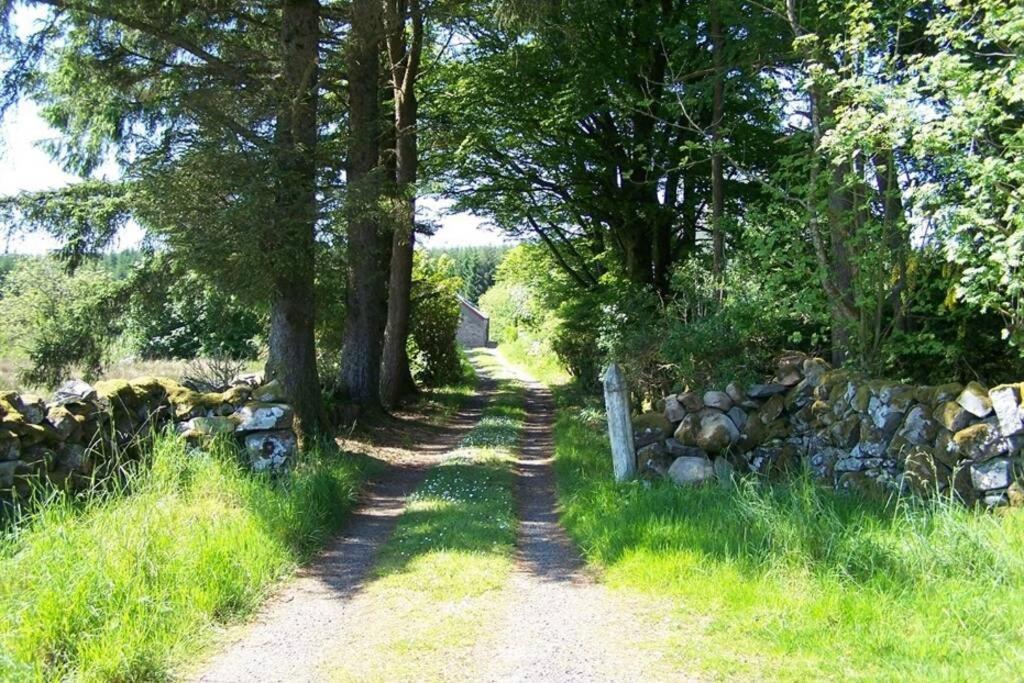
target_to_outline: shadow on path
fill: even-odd
[[[516,469],[518,480],[517,492],[521,527],[517,553],[520,566],[538,578],[547,581],[562,582],[580,580],[584,574],[584,563],[577,549],[560,524],[557,507],[555,475],[552,465],[554,452],[553,423],[554,406],[551,394],[546,388],[532,382],[527,384],[525,396],[527,418],[523,428],[520,447],[520,457]]]

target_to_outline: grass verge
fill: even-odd
[[[472,678],[466,668],[473,659],[469,654],[485,626],[499,608],[496,598],[511,572],[517,528],[512,459],[523,417],[522,393],[510,380],[502,380],[476,427],[463,439],[463,444],[428,474],[411,498],[389,542],[383,547],[374,578],[363,599],[373,608],[373,633],[361,633],[330,669],[333,680],[436,680]],[[494,371],[488,355],[479,355],[477,363]]]
[[[649,647],[702,676],[719,679],[814,680],[1016,680],[1024,676],[1024,621],[1020,609],[1024,595],[1024,515],[1017,511],[983,515],[955,505],[904,502],[891,508],[836,494],[805,479],[769,488],[746,482],[731,490],[613,483],[603,415],[597,405],[582,409],[563,387],[556,429],[556,465],[564,525],[592,563],[600,567],[609,586],[658,597],[660,607],[651,617]]]
[[[180,438],[164,436],[155,440],[148,463],[126,485],[127,495],[96,495],[83,503],[58,500],[46,506],[0,541],[0,680],[151,680],[168,678],[173,664],[199,649],[211,635],[214,625],[242,617],[260,604],[267,587],[315,551],[340,524],[354,501],[366,464],[325,447],[302,454],[290,475],[276,479],[247,472],[230,444],[215,444],[202,453],[189,452]]]

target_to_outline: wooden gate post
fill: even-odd
[[[616,363],[612,363],[606,370],[603,383],[609,434],[613,460],[613,469],[615,480],[621,482],[631,479],[636,473],[636,460],[631,419],[629,392],[623,373]]]

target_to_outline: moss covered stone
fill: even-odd
[[[984,422],[964,428],[953,435],[952,440],[960,459],[969,459],[977,461],[988,459],[1000,454],[1004,449],[1004,441],[999,433],[998,428],[990,424]]]

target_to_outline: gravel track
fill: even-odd
[[[462,438],[479,420],[482,409],[495,385],[491,379],[480,378],[475,396],[441,429],[411,424],[399,433],[400,441],[412,442],[408,448],[383,448],[389,466],[386,472],[367,486],[361,501],[350,517],[340,535],[311,563],[303,567],[270,598],[253,621],[228,632],[216,654],[184,679],[209,683],[300,682],[321,680],[320,666],[343,634],[371,626],[350,618],[352,600],[359,594],[373,567],[379,550],[391,535],[409,496],[434,464],[438,463],[447,452],[457,447]]]
[[[548,390],[527,376],[519,375],[494,351],[508,371],[525,385],[526,413],[516,468],[520,525],[514,571],[506,587],[494,599],[494,614],[466,655],[468,661],[453,660],[442,667],[444,681],[680,681],[692,678],[671,665],[651,645],[676,628],[656,616],[664,610],[648,599],[613,591],[598,583],[559,523],[553,469],[553,400]],[[477,422],[495,382],[482,377],[476,397],[441,433],[412,439],[416,444],[399,450],[388,473],[372,485],[339,538],[273,596],[253,622],[232,632],[220,651],[188,680],[223,683],[232,682],[320,681],[328,679],[339,658],[373,656],[363,651],[390,618],[363,589],[380,549],[391,534],[409,496],[431,467],[439,462]]]
[[[520,527],[515,570],[504,595],[505,613],[490,637],[481,641],[478,656],[488,662],[480,681],[594,681],[689,680],[683,672],[675,671],[646,646],[656,627],[651,627],[652,604],[611,590],[596,582],[576,548],[559,523],[553,464],[554,447],[553,436],[554,404],[549,390],[521,373],[518,378],[526,387],[526,418],[517,468]]]

